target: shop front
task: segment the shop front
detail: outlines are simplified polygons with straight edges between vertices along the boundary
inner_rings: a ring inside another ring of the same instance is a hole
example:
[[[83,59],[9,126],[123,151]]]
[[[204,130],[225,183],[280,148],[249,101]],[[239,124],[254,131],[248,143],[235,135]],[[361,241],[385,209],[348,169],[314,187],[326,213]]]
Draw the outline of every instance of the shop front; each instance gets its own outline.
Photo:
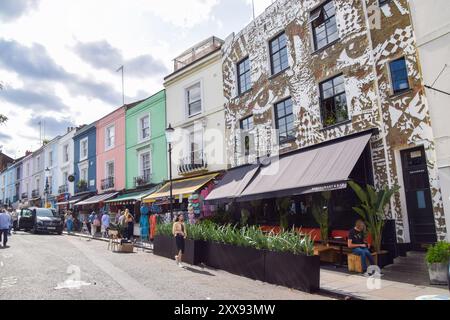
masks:
[[[118,192],[111,193],[103,194],[93,196],[81,201],[74,203],[74,208],[79,214],[79,218],[81,222],[87,220],[89,214],[93,212],[100,214],[108,210],[107,206],[105,202],[112,199],[118,195]]]
[[[173,211],[175,215],[180,214],[185,215],[186,221],[194,222],[199,219],[212,215],[211,207],[203,202],[214,186],[214,179],[220,175],[219,173],[205,175],[174,180],[172,182]],[[171,221],[170,210],[170,189],[171,183],[167,182],[164,186],[154,193],[144,198],[142,201],[150,207],[151,212],[156,213],[161,216],[164,221],[169,222]]]

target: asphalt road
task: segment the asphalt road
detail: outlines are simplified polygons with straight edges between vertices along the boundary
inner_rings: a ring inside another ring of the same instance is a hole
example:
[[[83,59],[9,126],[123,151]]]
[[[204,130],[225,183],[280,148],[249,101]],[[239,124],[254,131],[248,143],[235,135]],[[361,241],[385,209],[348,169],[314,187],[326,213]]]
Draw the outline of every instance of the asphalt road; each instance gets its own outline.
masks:
[[[316,295],[312,295],[232,275],[222,271],[192,267],[181,269],[173,261],[155,256],[151,253],[140,250],[132,254],[118,254],[107,251],[107,243],[99,241],[88,241],[82,238],[68,236],[46,235],[34,235],[21,232],[10,237],[9,248],[0,249],[0,300],[16,299],[59,300],[114,300],[118,299],[145,300],[149,299],[166,300],[176,299],[217,300],[227,299],[236,300],[246,299],[253,300],[281,299],[286,300],[313,300],[326,298]]]

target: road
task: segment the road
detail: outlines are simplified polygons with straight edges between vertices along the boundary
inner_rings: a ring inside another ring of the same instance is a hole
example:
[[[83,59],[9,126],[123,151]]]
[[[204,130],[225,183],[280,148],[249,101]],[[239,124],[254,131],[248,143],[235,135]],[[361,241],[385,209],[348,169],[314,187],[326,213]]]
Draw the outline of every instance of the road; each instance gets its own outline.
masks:
[[[59,300],[156,300],[188,299],[199,300],[220,300],[224,299],[239,300],[314,300],[327,298],[316,295],[311,295],[297,291],[271,285],[232,275],[222,271],[192,267],[181,269],[173,261],[155,256],[151,253],[139,250],[133,254],[123,254],[113,253],[107,250],[107,243],[100,241],[89,241],[85,239],[71,236],[43,235],[36,235],[20,232],[10,238],[10,248],[0,249],[0,300],[16,299]]]

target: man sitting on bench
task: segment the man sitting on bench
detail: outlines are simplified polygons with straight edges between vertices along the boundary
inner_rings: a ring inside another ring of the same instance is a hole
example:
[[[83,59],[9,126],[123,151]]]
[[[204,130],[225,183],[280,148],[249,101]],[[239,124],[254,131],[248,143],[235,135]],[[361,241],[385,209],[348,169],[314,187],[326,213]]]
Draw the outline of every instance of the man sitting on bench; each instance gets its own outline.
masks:
[[[353,254],[361,257],[362,267],[363,271],[367,276],[367,258],[370,262],[370,265],[375,265],[375,262],[370,251],[370,244],[366,243],[364,235],[366,227],[364,222],[362,220],[358,220],[355,225],[355,228],[349,231],[348,243],[348,247],[352,250]]]

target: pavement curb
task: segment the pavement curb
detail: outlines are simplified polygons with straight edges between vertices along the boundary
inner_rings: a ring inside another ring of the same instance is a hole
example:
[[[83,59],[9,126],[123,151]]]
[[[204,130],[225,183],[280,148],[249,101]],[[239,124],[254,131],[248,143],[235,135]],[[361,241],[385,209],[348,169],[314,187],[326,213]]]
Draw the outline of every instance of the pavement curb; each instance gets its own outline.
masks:
[[[68,232],[64,231],[63,234],[67,236],[76,237],[93,240],[100,241],[107,243],[109,242],[109,239],[97,237],[93,237],[89,235],[81,234],[77,233],[73,233],[69,234]],[[140,249],[146,250],[150,252],[154,251],[152,249],[146,246],[143,246],[137,243],[133,245],[135,248]]]

